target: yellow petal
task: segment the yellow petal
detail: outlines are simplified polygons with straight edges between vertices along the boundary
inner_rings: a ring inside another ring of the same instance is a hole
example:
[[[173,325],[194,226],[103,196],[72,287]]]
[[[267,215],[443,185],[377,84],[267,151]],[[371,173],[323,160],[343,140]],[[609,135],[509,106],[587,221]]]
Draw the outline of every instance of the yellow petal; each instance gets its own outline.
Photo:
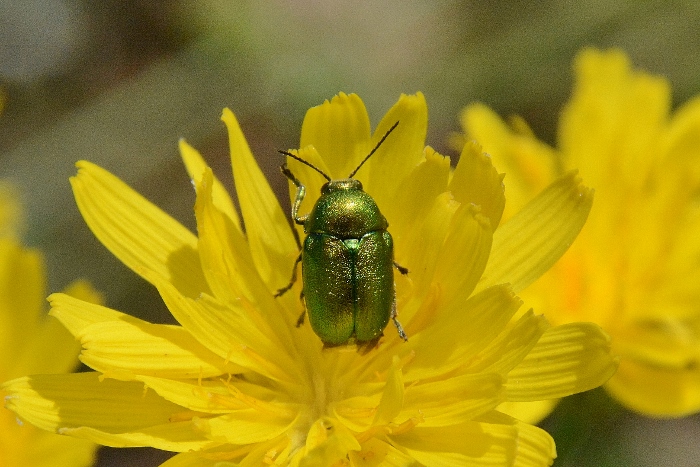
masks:
[[[700,317],[695,306],[700,300],[700,288],[697,278],[700,271],[700,265],[695,259],[700,256],[700,238],[697,234],[700,229],[700,217],[697,205],[692,201],[687,201],[674,197],[670,202],[666,215],[650,219],[649,223],[655,223],[654,233],[659,233],[654,243],[659,255],[645,264],[640,264],[640,272],[647,273],[642,278],[650,277],[657,281],[652,293],[645,293],[637,310],[628,310],[635,314],[639,322],[629,331],[636,332],[641,328],[656,329],[673,328],[670,333],[685,336],[697,335],[690,329],[699,327],[697,323]],[[677,223],[665,221],[670,217],[667,213],[676,211],[685,204],[686,213],[677,216]],[[665,260],[665,264],[658,263]],[[689,339],[696,342],[695,338]]]
[[[255,408],[261,411],[288,418],[293,411],[288,404],[283,404],[277,401],[279,393],[260,385],[253,384],[237,378],[212,378],[208,380],[189,380],[185,381],[146,376],[137,376],[138,381],[142,381],[149,388],[165,399],[176,404],[187,408],[192,411],[219,414],[227,413],[237,410]]]
[[[201,452],[188,452],[180,453],[172,457],[158,467],[239,467],[240,463],[222,461],[219,457],[209,457],[206,453],[199,451]]]
[[[39,251],[24,248],[13,237],[0,238],[0,353],[3,357],[0,361],[0,378],[8,378],[21,375],[21,369],[15,367],[15,362],[23,352],[26,345],[41,322],[44,304],[43,299],[45,292],[45,274],[43,261]]]
[[[503,329],[522,303],[507,286],[495,286],[476,295],[463,302],[454,301],[447,306],[436,322],[411,338],[407,343],[401,345],[401,352],[415,350],[415,356],[408,366],[404,368],[404,379],[409,382],[418,379],[424,379],[437,374],[445,374],[458,365],[466,363],[478,352],[487,346]]]
[[[235,117],[229,109],[225,109],[221,117],[228,129],[234,180],[253,261],[260,275],[270,291],[275,290],[288,280],[287,272],[282,270],[281,265],[290,264],[297,252],[296,243],[287,222],[286,217],[268,183],[252,155]]]
[[[700,147],[700,106],[700,96],[696,96],[677,109],[668,125],[668,129],[661,142],[665,158],[664,162],[678,170],[691,174],[690,179],[695,185],[700,179],[700,164],[696,153]]]
[[[495,112],[483,104],[475,103],[465,108],[461,116],[461,122],[467,138],[475,141],[482,146],[484,151],[492,157],[493,163],[500,173],[507,175],[506,194],[508,217],[520,209],[551,182],[557,172],[556,163],[557,156],[552,148],[536,139],[525,123],[520,119],[512,119],[513,126],[507,125]]]
[[[210,296],[202,295],[198,301],[183,296],[169,283],[152,278],[162,298],[177,321],[196,339],[210,350],[226,360],[274,379],[282,381],[291,381],[291,375],[299,368],[294,360],[280,343],[275,332],[258,312],[242,299],[224,306]]]
[[[700,346],[695,337],[700,326],[700,317],[681,319],[674,319],[669,316],[659,315],[657,319],[639,317],[635,320],[616,332],[614,341],[615,351],[620,353],[626,359],[630,359],[647,365],[651,367],[666,368],[670,370],[681,370],[692,369],[697,366],[700,359]]]
[[[148,269],[159,277],[172,283],[188,296],[195,297],[208,288],[201,269],[197,248],[197,237],[170,216],[148,201],[106,170],[88,162],[82,161],[77,164],[79,170],[77,176],[71,178],[75,198],[84,219],[97,238],[118,258],[133,271]]]
[[[349,94],[339,93],[330,100],[308,110],[303,122],[299,147],[304,148],[312,144],[322,157],[329,171],[327,175],[334,179],[346,178],[350,173],[370,151],[370,123],[363,101],[355,94]]]
[[[448,303],[454,300],[460,301],[470,296],[481,276],[489,258],[492,244],[492,232],[490,223],[473,204],[467,204],[461,206],[454,214],[443,245],[437,257],[437,264],[433,280],[441,285],[442,299]]]
[[[401,95],[398,101],[385,115],[375,130],[371,144],[371,148],[375,147],[391,127],[398,122],[398,125],[386,139],[368,161],[367,165],[358,171],[358,179],[363,180],[365,191],[372,195],[380,208],[389,204],[402,182],[415,167],[422,161],[427,130],[428,116],[427,105],[423,94],[419,92],[414,95]],[[363,174],[364,169],[368,171]]]
[[[327,418],[323,418],[316,421],[309,431],[306,442],[306,454],[299,463],[299,467],[323,467],[335,465],[335,461],[344,460],[347,456],[349,451],[358,451],[362,448],[355,437],[341,424],[334,420]]]
[[[465,420],[471,420],[493,409],[504,400],[503,391],[503,378],[499,374],[482,372],[477,374],[466,374],[431,382],[413,384],[406,389],[404,410],[400,417],[421,417],[421,427],[436,427],[460,424]]]
[[[192,422],[188,420],[184,422],[174,422],[140,429],[136,431],[113,433],[89,427],[69,428],[63,428],[59,430],[60,434],[88,440],[100,445],[120,448],[129,447],[149,447],[174,452],[184,452],[202,449],[214,443],[210,440],[203,438],[198,431],[192,428]]]
[[[513,464],[515,466],[538,466],[551,464],[556,455],[555,443],[551,436],[544,430],[538,427],[527,424],[495,411],[478,418],[481,422],[494,424],[490,427],[503,431],[498,425],[511,425],[516,428],[517,432],[516,443],[517,441],[517,452]]]
[[[45,272],[43,258],[39,251],[26,248],[11,238],[0,238],[0,324],[0,331],[7,334],[0,334],[3,343],[11,340],[11,336],[16,336],[20,339],[31,332],[37,320],[42,314],[44,304],[43,299],[45,288]]]
[[[498,114],[483,103],[475,102],[470,104],[462,110],[460,117],[460,122],[467,141],[472,141],[477,144],[483,146],[484,150],[489,154],[496,157],[499,163],[500,170],[506,173],[516,172],[516,168],[512,166],[509,156],[510,150],[510,140],[512,137],[512,131]],[[462,145],[454,149],[462,150]]]
[[[544,400],[528,402],[502,402],[497,408],[498,411],[529,424],[537,425],[553,411],[560,399],[554,399],[550,400]]]
[[[182,159],[185,165],[187,172],[194,184],[199,183],[204,172],[208,167],[200,153],[183,139],[179,140],[179,147]],[[239,217],[228,192],[218,178],[213,177],[211,188],[213,203],[233,224],[240,232],[241,229]]]
[[[389,372],[379,405],[377,409],[373,424],[378,425],[387,424],[393,421],[400,411],[404,402],[404,387],[401,369],[398,366],[398,358],[395,357],[392,366],[389,370]]]
[[[204,378],[226,374],[232,374],[241,371],[241,367],[228,363],[222,358],[209,351],[198,342],[185,330],[179,326],[155,325],[101,306],[87,303],[62,294],[54,294],[49,297],[52,305],[51,314],[60,320],[85,347],[80,359],[92,368],[107,374],[111,377],[130,379],[137,375],[147,375],[176,378]]]
[[[51,295],[47,298],[52,308],[50,314],[59,320],[68,330],[72,334],[76,336],[83,332],[84,328],[92,324],[107,321],[117,321],[124,318],[136,321],[142,321],[130,316],[103,306],[82,300],[63,293],[56,293]]]
[[[508,380],[506,384],[506,394],[509,401],[530,401],[557,398],[584,391],[600,386],[612,376],[617,368],[617,358],[611,355],[610,339],[597,325],[590,323],[573,323],[548,329],[520,364],[508,373]]]
[[[401,258],[405,250],[400,243],[404,234],[415,226],[420,220],[424,219],[437,196],[447,191],[447,184],[450,171],[450,159],[436,152],[431,147],[426,147],[424,151],[424,160],[408,174],[397,191],[393,201],[379,207],[389,222],[389,230],[394,237],[397,257]]]
[[[333,409],[332,414],[348,428],[356,432],[362,432],[368,430],[373,424],[381,396],[385,393],[383,392],[377,394],[375,390],[361,390],[357,393],[364,394],[371,394],[371,396],[366,395],[350,397],[333,404]],[[394,385],[388,388],[384,386],[385,390],[399,390]]]
[[[505,376],[528,355],[544,333],[550,326],[543,316],[534,314],[531,309],[515,320],[509,323],[505,330],[489,343],[479,354],[469,366],[469,372],[483,371],[488,372],[496,372]]]
[[[65,373],[75,370],[78,364],[78,357],[80,346],[73,336],[54,317],[45,317],[33,328],[33,333],[22,342],[21,351],[17,357],[9,362],[13,368],[1,374],[7,379],[33,374],[42,374]]]
[[[660,316],[657,320],[639,319],[617,332],[614,337],[614,350],[621,355],[620,368],[606,386],[622,403],[634,410],[648,415],[665,417],[674,416],[683,416],[700,410],[700,371],[697,364],[700,359],[700,347],[694,337],[697,333],[698,324],[696,319],[674,319]]]
[[[551,185],[508,221],[499,227],[494,233],[492,253],[477,290],[499,283],[510,283],[515,292],[519,292],[549,269],[571,245],[585,223],[592,204],[592,191],[581,184],[575,172],[571,172]]]
[[[252,301],[256,294],[269,295],[255,268],[245,235],[234,224],[216,205],[213,195],[213,174],[207,166],[198,179],[194,181],[197,193],[197,197],[195,205],[200,255],[203,271],[215,296],[222,300],[229,301],[242,296]],[[249,282],[254,288],[250,289]]]
[[[452,218],[460,205],[454,201],[449,193],[444,193],[431,201],[432,203],[424,218],[420,219],[411,229],[402,236],[400,246],[402,266],[409,268],[409,276],[415,287],[414,293],[419,297],[427,293],[437,266],[437,257],[451,224]]]
[[[468,422],[456,426],[440,427],[416,427],[408,433],[391,437],[393,442],[423,465],[434,467],[468,466],[481,467],[500,465],[511,465],[521,467],[539,467],[551,464],[555,456],[553,440],[541,429],[512,420],[490,423]]]
[[[700,408],[700,372],[696,365],[685,368],[676,368],[653,366],[644,361],[639,361],[632,358],[622,358],[617,372],[605,386],[608,391],[625,406],[632,410],[648,416],[665,418],[672,417],[682,417],[696,413]]]
[[[230,462],[226,460],[241,457],[241,449],[235,446],[228,446],[228,452],[224,449],[215,447],[211,449],[194,452],[186,452],[180,453],[172,457],[165,462],[159,465],[159,467],[250,467],[261,464],[265,456],[259,458],[257,464],[253,463],[245,464],[247,463]]]
[[[415,460],[395,447],[377,438],[371,438],[367,441],[362,443],[360,451],[350,451],[348,455],[353,467],[413,467],[417,464]]]
[[[257,443],[272,439],[286,432],[295,423],[294,419],[281,418],[253,409],[242,409],[211,418],[204,418],[195,420],[196,426],[214,440],[218,440],[238,445]]]
[[[562,112],[558,134],[560,146],[567,167],[576,167],[591,185],[597,189],[617,189],[620,182],[641,188],[646,181],[646,175],[657,157],[655,145],[667,118],[670,106],[670,89],[667,81],[647,74],[632,72],[628,58],[621,50],[615,49],[605,52],[585,48],[577,55],[574,65],[576,80],[572,97]]]
[[[39,320],[34,332],[24,340],[21,353],[14,361],[15,372],[5,374],[7,379],[13,378],[30,374],[42,374],[65,373],[75,370],[78,363],[78,356],[80,349],[80,344],[66,328],[56,318],[48,316]],[[96,291],[87,281],[79,280],[70,284],[66,289],[66,294],[96,303],[100,303],[104,300],[102,294]]]
[[[285,339],[285,346],[292,346],[291,337],[288,332],[289,324],[297,317],[286,314],[269,291],[254,265],[247,239],[215,205],[212,190],[212,171],[207,168],[197,184],[197,198],[195,210],[199,235],[199,249],[204,272],[215,295],[220,302],[231,302],[243,298],[260,309],[270,311],[267,316],[272,326]]]
[[[91,303],[102,305],[105,301],[104,295],[93,287],[91,283],[85,280],[76,280],[71,283],[64,289],[64,293],[72,297]]]
[[[244,402],[233,397],[231,392],[218,380],[198,380],[194,379],[186,381],[156,377],[139,375],[134,378],[144,383],[147,388],[155,392],[164,399],[193,411],[217,414],[227,413],[233,410],[249,408]]]
[[[0,439],[0,451],[4,467],[22,467],[26,466],[39,467],[88,467],[94,465],[96,447],[93,443],[85,440],[59,435],[41,430],[29,424],[19,423],[12,412],[6,410],[0,416],[0,424],[3,430]],[[2,423],[5,417],[11,425]]]
[[[18,378],[7,383],[2,387],[9,395],[6,400],[6,407],[18,414],[22,419],[43,429],[86,439],[112,446],[128,446],[147,445],[162,449],[176,451],[200,448],[207,442],[184,422],[174,421],[184,409],[161,398],[151,391],[145,391],[142,383],[117,381],[108,379],[102,380],[98,373],[79,373],[75,374],[47,375]]]
[[[499,225],[505,204],[503,177],[493,166],[490,156],[483,153],[480,145],[469,141],[463,149],[458,163],[451,180],[449,186],[456,200],[462,203],[472,203],[481,207],[481,213],[490,220],[492,230],[496,229]]]

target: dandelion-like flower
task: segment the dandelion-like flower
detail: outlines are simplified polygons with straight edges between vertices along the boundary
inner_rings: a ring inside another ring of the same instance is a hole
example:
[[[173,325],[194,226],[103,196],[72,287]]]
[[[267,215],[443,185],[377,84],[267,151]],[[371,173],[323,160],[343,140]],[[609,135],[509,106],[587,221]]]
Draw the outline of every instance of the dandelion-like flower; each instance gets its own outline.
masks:
[[[483,105],[474,105],[464,111],[462,122],[469,137],[478,139],[494,158],[496,165],[508,172],[508,199],[513,211],[557,173],[557,167],[577,167],[596,192],[596,201],[584,231],[557,265],[523,294],[525,301],[553,322],[594,321],[612,335],[614,352],[622,357],[618,372],[605,386],[616,399],[635,411],[654,416],[679,416],[700,411],[700,261],[700,213],[697,194],[700,187],[700,98],[694,98],[670,116],[670,88],[667,80],[632,70],[625,54],[618,50],[602,52],[586,48],[575,60],[576,80],[573,95],[563,111],[559,125],[557,150],[537,140],[520,119],[510,128]]]
[[[54,318],[46,316],[45,297],[45,273],[43,259],[39,251],[24,247],[19,240],[22,221],[22,212],[14,186],[0,181],[0,382],[35,373],[64,373],[73,370],[77,366],[80,347],[70,333]],[[31,425],[19,423],[15,413],[0,407],[0,467],[62,467],[68,465],[77,467],[90,466],[93,462],[96,445],[89,441],[60,436],[39,429]],[[99,297],[85,281],[77,281],[67,288],[66,293],[91,301],[98,301]],[[0,398],[7,395],[6,391],[0,389]]]
[[[83,343],[82,361],[96,371],[77,375],[21,378],[8,384],[8,406],[23,418],[43,428],[113,446],[150,446],[179,453],[164,466],[279,465],[305,466],[454,465],[550,465],[556,450],[549,434],[495,410],[499,403],[553,398],[596,387],[608,379],[616,367],[606,335],[595,325],[575,323],[553,328],[531,311],[519,311],[522,301],[514,295],[543,272],[561,255],[586,220],[592,195],[572,173],[558,180],[509,222],[497,229],[504,202],[502,179],[476,145],[466,145],[454,171],[447,158],[424,146],[428,111],[422,94],[401,97],[372,133],[364,105],[358,96],[342,94],[306,113],[298,154],[334,178],[345,178],[396,121],[401,123],[356,176],[386,216],[394,239],[396,261],[410,269],[408,276],[396,276],[397,309],[409,339],[405,343],[390,326],[374,348],[359,352],[355,345],[326,348],[308,325],[295,326],[303,305],[299,298],[300,284],[278,299],[273,293],[288,283],[298,249],[286,212],[281,208],[255,162],[233,114],[225,109],[223,119],[228,128],[234,177],[242,220],[224,188],[194,149],[182,141],[180,150],[196,190],[196,236],[100,167],[80,161],[78,174],[72,181],[78,206],[94,234],[124,263],[156,287],[179,325],[157,325],[59,294],[51,296],[52,312]],[[320,193],[321,175],[292,160],[289,167],[308,189],[300,213],[306,213]]]

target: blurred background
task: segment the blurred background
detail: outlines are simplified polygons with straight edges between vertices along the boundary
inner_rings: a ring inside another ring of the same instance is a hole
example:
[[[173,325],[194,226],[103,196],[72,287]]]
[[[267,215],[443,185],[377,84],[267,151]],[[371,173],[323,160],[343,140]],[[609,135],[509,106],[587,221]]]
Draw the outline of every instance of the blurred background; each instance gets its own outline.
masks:
[[[540,138],[554,145],[558,114],[571,89],[571,61],[581,46],[622,47],[637,67],[668,77],[673,87],[675,106],[700,92],[700,2],[694,1],[475,1],[269,1],[100,0],[0,0],[0,100],[5,103],[0,122],[0,178],[12,180],[20,187],[27,214],[24,240],[44,251],[49,267],[49,291],[59,290],[76,277],[86,277],[106,294],[109,306],[157,323],[172,320],[153,289],[117,261],[97,242],[79,217],[68,183],[76,160],[87,159],[107,168],[193,230],[194,193],[178,156],[177,143],[182,136],[200,150],[221,179],[231,184],[226,132],[218,117],[226,105],[236,113],[256,157],[286,205],[286,182],[277,170],[280,160],[275,150],[298,147],[300,126],[306,109],[341,91],[358,93],[364,99],[374,125],[401,93],[424,92],[430,111],[428,143],[447,155],[449,134],[459,130],[458,113],[467,104],[478,99],[504,115],[519,114],[527,120]],[[559,455],[555,466],[700,466],[700,417],[652,421],[625,411],[599,390],[566,399],[542,425],[555,437]],[[98,466],[156,466],[170,455],[150,449],[100,450]]]

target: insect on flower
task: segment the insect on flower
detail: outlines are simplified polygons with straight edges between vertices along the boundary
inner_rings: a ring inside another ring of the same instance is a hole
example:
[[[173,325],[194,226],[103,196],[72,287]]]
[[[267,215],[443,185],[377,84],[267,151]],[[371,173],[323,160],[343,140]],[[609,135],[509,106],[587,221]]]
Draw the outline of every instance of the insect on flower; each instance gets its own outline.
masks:
[[[397,121],[346,179],[333,180],[321,170],[302,158],[285,151],[279,152],[306,165],[321,174],[327,181],[321,189],[321,195],[309,214],[299,217],[299,207],[306,194],[306,188],[284,163],[280,170],[296,187],[296,195],[291,211],[293,221],[303,226],[306,237],[299,255],[295,262],[290,283],[276,292],[275,296],[279,297],[290,289],[296,281],[297,264],[301,261],[303,287],[302,292],[305,308],[296,325],[301,325],[307,312],[313,330],[327,346],[343,345],[354,337],[357,343],[371,343],[380,338],[391,317],[401,338],[407,341],[407,336],[397,318],[393,267],[397,268],[404,275],[409,271],[394,261],[393,240],[387,229],[388,223],[371,196],[364,191],[360,181],[352,178],[397,126]]]

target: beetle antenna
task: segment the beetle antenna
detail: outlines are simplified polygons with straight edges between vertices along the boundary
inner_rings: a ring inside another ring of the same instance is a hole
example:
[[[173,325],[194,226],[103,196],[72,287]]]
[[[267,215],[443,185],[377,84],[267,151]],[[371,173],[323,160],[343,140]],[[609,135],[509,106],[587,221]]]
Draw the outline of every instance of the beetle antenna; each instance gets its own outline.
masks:
[[[327,175],[324,172],[307,161],[289,152],[281,150],[277,151],[284,155],[292,158],[300,162],[316,171],[322,175],[326,180],[330,182],[331,178]]]
[[[363,165],[376,151],[382,144],[392,131],[398,126],[399,122],[397,121],[384,135],[381,139],[373,149],[351,173],[347,178],[352,178]]]

